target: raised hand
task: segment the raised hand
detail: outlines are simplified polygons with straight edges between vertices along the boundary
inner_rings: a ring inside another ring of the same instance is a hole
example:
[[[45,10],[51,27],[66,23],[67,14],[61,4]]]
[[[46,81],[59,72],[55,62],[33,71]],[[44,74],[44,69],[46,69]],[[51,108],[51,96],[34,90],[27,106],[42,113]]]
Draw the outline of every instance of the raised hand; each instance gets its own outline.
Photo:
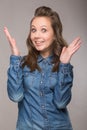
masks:
[[[72,56],[80,47],[82,43],[80,37],[78,37],[67,47],[63,47],[60,57],[60,61],[63,63],[69,63]]]
[[[11,37],[10,33],[8,31],[7,27],[4,27],[4,31],[8,41],[9,41],[9,42],[11,49],[12,55],[20,56],[18,55],[20,55],[20,53],[17,47],[15,39]]]

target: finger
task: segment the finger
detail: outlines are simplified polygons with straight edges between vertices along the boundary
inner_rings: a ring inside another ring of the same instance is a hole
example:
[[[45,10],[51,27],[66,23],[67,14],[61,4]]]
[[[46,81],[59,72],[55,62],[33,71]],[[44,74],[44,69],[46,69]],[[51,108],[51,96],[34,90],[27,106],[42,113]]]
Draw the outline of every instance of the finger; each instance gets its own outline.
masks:
[[[77,45],[79,41],[81,41],[80,37],[78,37],[68,46],[72,47],[76,45],[76,43]]]
[[[6,35],[6,36],[10,43],[12,40],[12,38],[7,28],[8,27],[4,27],[4,31]]]
[[[65,52],[66,48],[67,47],[63,47],[62,52],[62,53]]]
[[[82,42],[80,38],[75,45],[74,44],[73,48],[78,48],[76,47],[81,46]]]
[[[78,51],[81,46],[82,42],[79,42],[72,50],[72,54]]]

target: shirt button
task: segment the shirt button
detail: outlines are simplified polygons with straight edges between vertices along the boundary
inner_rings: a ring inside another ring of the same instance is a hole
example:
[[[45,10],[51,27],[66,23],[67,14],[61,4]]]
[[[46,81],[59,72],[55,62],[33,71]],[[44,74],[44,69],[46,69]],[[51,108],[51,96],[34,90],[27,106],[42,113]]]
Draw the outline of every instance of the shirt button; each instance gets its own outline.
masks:
[[[41,74],[44,76],[44,73]]]
[[[40,83],[42,84],[44,82],[41,81]]]
[[[44,93],[40,92],[40,96],[43,96],[43,94]]]
[[[42,104],[42,108],[45,108],[44,104],[43,106]]]

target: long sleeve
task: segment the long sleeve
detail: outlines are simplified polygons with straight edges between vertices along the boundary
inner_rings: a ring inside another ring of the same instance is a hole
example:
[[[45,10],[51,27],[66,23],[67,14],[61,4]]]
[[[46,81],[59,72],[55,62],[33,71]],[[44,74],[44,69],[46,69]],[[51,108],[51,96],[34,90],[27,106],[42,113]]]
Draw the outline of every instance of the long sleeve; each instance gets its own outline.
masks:
[[[58,75],[58,84],[59,85],[55,86],[54,93],[54,102],[59,109],[61,109],[66,108],[66,107],[70,101],[71,99],[72,93],[71,95],[71,90],[73,83],[73,70],[72,69],[73,67],[70,63],[66,64],[60,63]]]
[[[18,56],[11,55],[10,58],[10,67],[8,69],[8,73],[7,71],[8,76],[7,85],[7,89],[8,95],[11,100],[15,102],[18,102],[22,100],[24,95],[23,93],[24,93],[23,85],[22,70],[21,66],[20,65],[21,61],[20,63],[21,59],[21,58],[22,57]]]

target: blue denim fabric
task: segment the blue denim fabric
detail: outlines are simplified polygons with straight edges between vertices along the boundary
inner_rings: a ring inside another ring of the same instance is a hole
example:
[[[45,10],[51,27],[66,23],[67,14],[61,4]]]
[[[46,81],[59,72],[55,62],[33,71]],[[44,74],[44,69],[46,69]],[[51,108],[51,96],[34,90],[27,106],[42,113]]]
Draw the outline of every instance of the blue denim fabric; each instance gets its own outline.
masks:
[[[17,123],[16,130],[72,130],[72,127],[67,108],[67,106],[69,103],[71,99],[71,91],[73,79],[73,67],[70,63],[66,64],[60,63],[58,72],[53,72],[51,71],[53,66],[53,64],[51,63],[53,56],[51,56],[45,59],[43,57],[39,56],[38,59],[38,64],[42,70],[40,73],[38,70],[31,72],[29,68],[26,65],[23,69],[21,66],[21,61],[22,57],[18,56],[11,55],[10,60],[10,66],[8,70],[8,76],[7,89],[9,98],[13,101],[18,103],[18,118]]]

